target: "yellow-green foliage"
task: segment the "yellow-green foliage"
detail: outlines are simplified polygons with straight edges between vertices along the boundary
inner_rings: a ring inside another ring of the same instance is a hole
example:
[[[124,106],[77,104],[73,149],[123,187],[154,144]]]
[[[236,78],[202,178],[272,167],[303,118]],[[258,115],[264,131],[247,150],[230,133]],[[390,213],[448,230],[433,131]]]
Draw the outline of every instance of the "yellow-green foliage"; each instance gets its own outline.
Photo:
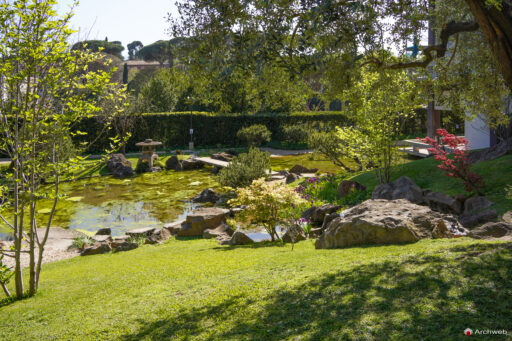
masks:
[[[277,235],[276,231],[276,227],[278,223],[286,218],[286,214],[290,211],[293,205],[299,205],[305,203],[305,200],[300,197],[292,187],[282,184],[274,182],[266,182],[264,177],[253,181],[249,187],[236,189],[237,197],[228,202],[232,205],[246,205],[248,208],[241,212],[245,218],[249,218],[252,222],[262,224],[272,238],[273,241]]]
[[[406,119],[414,115],[414,109],[418,108],[422,103],[414,81],[405,71],[385,71],[375,72],[368,69],[363,69],[360,81],[356,82],[350,89],[344,92],[344,97],[350,104],[347,109],[350,117],[354,120],[355,126],[337,128],[338,137],[344,143],[340,147],[347,156],[360,161],[363,167],[369,166],[376,167],[379,182],[388,182],[390,178],[390,168],[397,156],[397,149],[395,145],[395,140],[400,133]]]

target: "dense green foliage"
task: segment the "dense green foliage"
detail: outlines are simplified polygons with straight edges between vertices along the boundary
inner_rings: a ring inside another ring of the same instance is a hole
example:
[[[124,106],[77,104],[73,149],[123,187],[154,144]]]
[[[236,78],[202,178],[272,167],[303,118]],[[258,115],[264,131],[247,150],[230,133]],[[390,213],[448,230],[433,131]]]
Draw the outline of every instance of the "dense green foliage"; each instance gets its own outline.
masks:
[[[396,141],[403,131],[404,122],[415,114],[414,110],[420,107],[424,99],[419,94],[416,83],[405,71],[381,71],[377,72],[364,68],[361,73],[360,78],[352,87],[343,93],[343,99],[350,104],[346,106],[347,116],[354,120],[354,126],[336,127],[339,143],[337,150],[360,163],[363,168],[374,168],[378,179],[382,183],[389,182],[391,167],[396,161],[398,157],[398,149],[396,145]]]
[[[307,143],[309,135],[312,131],[308,130],[306,126],[299,124],[290,124],[292,125],[287,125],[283,127],[283,130],[285,141],[290,143],[295,144]]]
[[[77,258],[44,265],[40,294],[27,300],[8,303],[0,308],[0,340],[94,340],[299,340],[385,339],[390,340],[462,340],[466,327],[501,330],[508,328],[512,315],[510,292],[512,285],[512,250],[509,243],[492,243],[464,238],[428,240],[406,245],[354,247],[334,250],[315,250],[311,240],[299,242],[293,247],[267,244],[244,247],[219,247],[214,240],[172,240],[163,245],[144,245],[133,251]]]
[[[136,106],[139,112],[170,112],[174,110],[177,102],[178,92],[176,88],[175,82],[173,82],[172,72],[166,69],[161,69],[156,72],[142,88],[137,98],[137,102]]]
[[[129,60],[133,60],[138,59],[140,49],[144,47],[144,45],[139,41],[134,41],[131,43],[127,44],[128,54],[128,56]]]
[[[123,89],[111,80],[113,72],[103,54],[84,47],[71,48],[69,41],[73,31],[68,27],[72,14],[57,15],[57,0],[38,1],[16,0],[0,3],[0,58],[2,62],[0,66],[0,125],[1,129],[0,150],[5,150],[13,162],[11,168],[4,174],[6,181],[0,185],[0,195],[11,199],[0,203],[0,212],[8,212],[8,216],[0,215],[2,224],[10,229],[14,240],[12,251],[0,249],[0,253],[14,258],[14,279],[17,298],[36,293],[42,267],[43,251],[61,194],[59,190],[60,177],[84,165],[74,153],[76,147],[83,152],[90,138],[85,138],[81,145],[73,146],[71,142],[72,135],[84,136],[83,132],[71,129],[77,122],[105,112],[109,108],[108,118],[103,119],[102,127],[95,135],[111,127],[111,122],[123,109],[122,103],[126,96]],[[29,268],[28,291],[26,291],[22,274],[21,259],[22,253],[30,258]],[[52,206],[47,211],[42,224],[37,224],[37,220],[43,215],[38,206],[43,198],[52,200]],[[106,152],[118,147],[120,139],[112,138]],[[90,68],[93,62],[98,62],[108,70]],[[48,178],[52,180],[51,186],[46,184]]]
[[[282,224],[288,219],[295,219],[300,217],[301,211],[297,210],[294,215],[291,215],[292,207],[303,205],[306,203],[293,188],[282,183],[272,182],[267,182],[265,178],[260,178],[254,180],[249,186],[236,189],[236,197],[230,200],[229,204],[233,206],[239,205],[247,207],[235,217],[244,221],[249,221],[257,226],[262,225],[271,237],[272,241],[280,238],[276,230],[277,224]]]
[[[252,147],[256,147],[268,142],[271,140],[271,133],[265,125],[259,124],[255,124],[257,125],[253,125],[240,129],[237,133],[237,138],[240,140],[245,142],[247,146]]]
[[[251,148],[248,153],[243,153],[235,156],[230,164],[226,167],[220,170],[219,175],[219,181],[221,185],[235,188],[249,186],[252,182],[254,180],[267,177],[267,172],[270,168],[270,156],[268,152],[261,151],[255,148]]]
[[[102,40],[86,40],[81,42],[76,43],[72,46],[72,50],[88,50],[92,52],[101,52],[115,56],[123,60],[122,51],[124,51],[124,47],[119,41],[110,42]]]
[[[267,113],[251,115],[245,114],[221,114],[202,112],[193,112],[192,123],[194,130],[194,141],[197,146],[214,146],[218,144],[236,146],[241,143],[236,136],[237,131],[248,125],[263,124],[271,131],[274,140],[284,140],[283,126],[293,124],[303,124],[311,130],[325,130],[335,126],[343,126],[349,123],[347,119],[341,112],[299,112],[278,114],[272,113]],[[137,151],[140,149],[134,144],[148,138],[163,142],[164,147],[175,147],[180,148],[189,144],[190,112],[173,112],[171,113],[160,113],[144,114],[133,128],[132,135],[127,144],[127,150]],[[102,128],[102,124],[93,118],[83,120],[76,128],[87,133],[90,139],[96,142],[90,150],[101,151],[110,145],[106,135],[95,141],[96,135]],[[84,137],[77,136],[75,141],[80,141]]]

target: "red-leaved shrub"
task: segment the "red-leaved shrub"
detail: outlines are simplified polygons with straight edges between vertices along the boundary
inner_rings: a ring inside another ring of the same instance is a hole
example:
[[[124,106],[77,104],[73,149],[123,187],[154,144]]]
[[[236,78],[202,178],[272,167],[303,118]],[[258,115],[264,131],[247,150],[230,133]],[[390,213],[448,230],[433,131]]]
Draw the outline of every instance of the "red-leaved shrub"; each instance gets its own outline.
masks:
[[[482,195],[482,189],[486,186],[481,176],[471,171],[471,164],[467,157],[468,153],[467,147],[468,142],[465,138],[457,137],[443,129],[438,129],[437,134],[442,137],[440,143],[430,137],[417,138],[433,147],[427,150],[432,153],[437,161],[441,163],[438,167],[444,171],[446,175],[461,180],[464,184],[465,188],[467,192],[475,192],[479,195]],[[449,157],[451,153],[454,157]]]

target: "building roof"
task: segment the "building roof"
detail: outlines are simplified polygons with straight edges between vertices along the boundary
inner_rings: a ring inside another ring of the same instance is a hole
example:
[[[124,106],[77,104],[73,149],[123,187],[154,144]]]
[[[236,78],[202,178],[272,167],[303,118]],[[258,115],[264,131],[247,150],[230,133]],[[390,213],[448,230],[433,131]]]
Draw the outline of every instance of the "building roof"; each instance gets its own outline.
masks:
[[[148,62],[143,60],[129,60],[124,62],[129,66],[135,67],[136,66],[160,66],[160,63],[157,61],[152,61]],[[168,62],[163,63],[166,64],[168,64]]]

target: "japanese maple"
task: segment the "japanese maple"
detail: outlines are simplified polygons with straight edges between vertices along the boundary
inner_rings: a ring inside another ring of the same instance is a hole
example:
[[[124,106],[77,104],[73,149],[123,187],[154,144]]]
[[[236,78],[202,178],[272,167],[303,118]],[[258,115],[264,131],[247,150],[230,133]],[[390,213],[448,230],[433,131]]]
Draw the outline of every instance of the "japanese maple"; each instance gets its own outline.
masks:
[[[461,180],[464,184],[465,188],[467,192],[475,192],[479,195],[482,195],[482,190],[485,186],[485,183],[481,176],[471,171],[471,163],[468,159],[468,148],[467,150],[468,141],[463,137],[458,137],[449,133],[443,129],[439,129],[435,132],[441,137],[440,142],[428,137],[418,139],[432,146],[428,151],[433,154],[435,159],[441,163],[438,167],[444,171],[446,175]]]

